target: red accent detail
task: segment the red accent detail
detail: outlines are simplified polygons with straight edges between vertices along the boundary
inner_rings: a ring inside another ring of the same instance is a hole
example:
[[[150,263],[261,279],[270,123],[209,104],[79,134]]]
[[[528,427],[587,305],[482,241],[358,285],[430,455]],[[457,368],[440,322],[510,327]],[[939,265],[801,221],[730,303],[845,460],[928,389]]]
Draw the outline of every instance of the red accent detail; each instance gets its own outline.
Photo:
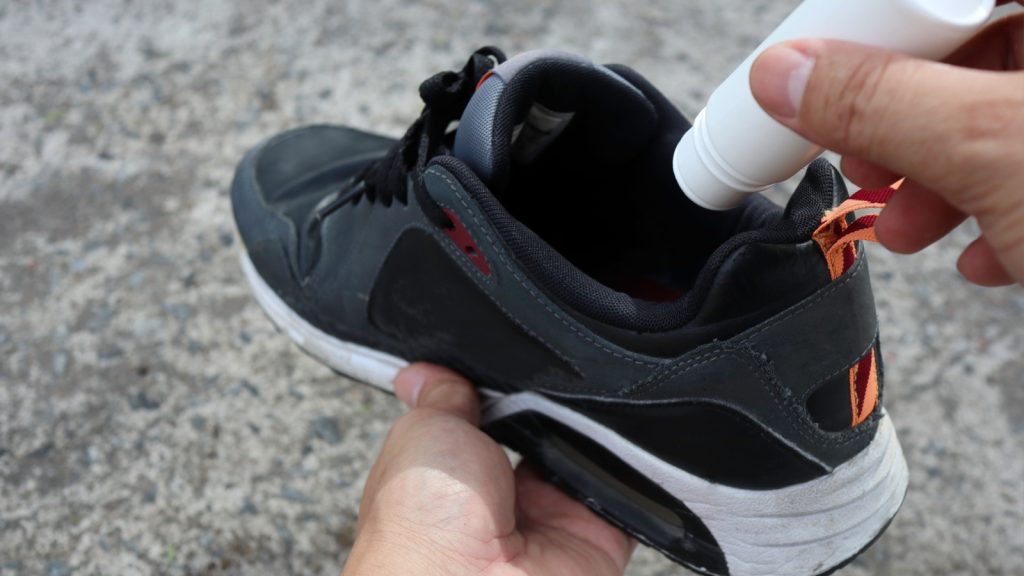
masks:
[[[865,357],[860,360],[856,369],[857,370],[855,386],[856,399],[857,403],[856,408],[856,416],[863,414],[864,406],[868,385],[873,367],[874,356],[873,352],[869,352]]]
[[[493,69],[486,72],[481,78],[476,85],[475,90],[479,90],[482,85],[493,75]]]
[[[850,197],[850,200],[884,204],[888,202],[892,198],[896,191],[893,187],[886,187],[888,188],[876,189],[863,189],[857,192]]]
[[[468,230],[463,224],[454,211],[444,208],[444,212],[452,222],[452,228],[445,229],[445,233],[459,248],[466,257],[486,276],[491,276],[491,267]]]
[[[852,243],[846,245],[843,249],[843,273],[845,274],[856,262],[856,251]]]
[[[851,246],[858,241],[868,241],[877,242],[874,227],[878,216],[872,215],[863,217],[848,225],[847,220],[850,215],[861,209],[883,209],[896,192],[898,185],[889,188],[861,190],[835,208],[826,212],[822,219],[821,224],[812,236],[824,255],[831,277],[835,279],[842,275],[854,264],[857,250]]]
[[[839,240],[859,231],[873,227],[878,217],[877,215],[867,215],[856,220],[839,236]]]
[[[844,239],[853,234],[865,230],[872,229],[877,219],[877,215],[868,215],[858,219],[852,224],[837,238],[836,243],[840,243]],[[854,247],[854,243],[851,242],[843,248],[843,273],[849,270],[856,263],[856,251]]]

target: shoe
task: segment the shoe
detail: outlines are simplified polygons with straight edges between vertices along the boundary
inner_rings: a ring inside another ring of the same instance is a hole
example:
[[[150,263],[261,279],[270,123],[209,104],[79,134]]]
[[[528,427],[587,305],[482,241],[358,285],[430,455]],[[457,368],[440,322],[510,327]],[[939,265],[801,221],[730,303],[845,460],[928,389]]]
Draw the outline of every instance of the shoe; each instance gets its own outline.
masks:
[[[549,480],[634,537],[698,572],[717,575],[818,575],[844,565],[882,533],[903,502],[908,473],[892,423],[881,406],[882,360],[868,268],[859,240],[871,239],[871,216],[853,222],[850,210],[884,204],[883,191],[849,198],[840,174],[823,159],[813,163],[785,209],[757,195],[732,212],[708,212],[691,203],[675,184],[671,160],[675,145],[691,124],[646,80],[626,66],[599,66],[570,53],[534,51],[506,60],[499,50],[487,47],[474,53],[461,71],[440,73],[421,84],[424,112],[399,141],[338,126],[309,126],[279,134],[249,152],[238,167],[231,189],[234,214],[245,249],[241,264],[257,300],[274,322],[306,351],[343,375],[389,390],[396,372],[413,360],[439,363],[465,374],[480,389],[483,429],[536,464]]]

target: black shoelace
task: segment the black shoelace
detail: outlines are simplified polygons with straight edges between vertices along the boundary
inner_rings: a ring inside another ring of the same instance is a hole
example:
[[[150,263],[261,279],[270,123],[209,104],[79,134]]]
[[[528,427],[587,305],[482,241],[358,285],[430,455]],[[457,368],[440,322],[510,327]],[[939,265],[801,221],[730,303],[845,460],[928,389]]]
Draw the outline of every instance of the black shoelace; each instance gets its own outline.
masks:
[[[452,223],[440,207],[430,198],[425,189],[422,175],[428,161],[438,153],[449,125],[460,117],[473,94],[477,84],[486,73],[505,60],[505,55],[497,48],[485,47],[474,52],[460,72],[449,71],[438,73],[422,83],[419,92],[425,106],[420,116],[385,156],[367,166],[340,191],[335,198],[317,210],[313,223],[318,230],[320,222],[342,206],[357,203],[363,199],[390,207],[395,200],[403,204],[408,204],[408,181],[411,174],[411,187],[421,208],[429,219],[441,228],[450,228]]]

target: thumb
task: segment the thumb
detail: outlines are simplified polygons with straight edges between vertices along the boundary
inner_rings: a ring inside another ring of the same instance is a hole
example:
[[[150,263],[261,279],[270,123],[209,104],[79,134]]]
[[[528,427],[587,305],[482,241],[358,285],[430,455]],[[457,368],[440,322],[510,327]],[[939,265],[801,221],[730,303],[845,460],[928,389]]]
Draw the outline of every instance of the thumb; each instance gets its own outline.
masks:
[[[479,402],[477,393],[471,384],[459,374],[439,366],[423,363],[415,363],[399,372],[394,381],[395,392],[397,397],[412,408],[437,410],[457,416],[476,426],[479,421]]]
[[[818,144],[844,155],[863,159],[910,178],[938,192],[989,188],[1014,137],[1007,129],[1020,121],[1007,115],[1019,115],[1019,108],[1006,106],[1020,87],[1001,73],[968,69],[906,57],[895,53],[847,42],[820,40],[802,40],[781,44],[765,51],[753,65],[750,80],[755,98],[772,117]],[[974,214],[971,206],[958,205],[971,199],[949,198],[960,209]]]

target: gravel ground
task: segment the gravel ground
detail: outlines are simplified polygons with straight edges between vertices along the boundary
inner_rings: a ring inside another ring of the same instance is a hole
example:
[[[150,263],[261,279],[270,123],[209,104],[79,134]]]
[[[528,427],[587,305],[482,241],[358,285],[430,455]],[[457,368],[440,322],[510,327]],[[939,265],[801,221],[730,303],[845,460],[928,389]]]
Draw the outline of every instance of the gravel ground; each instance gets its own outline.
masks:
[[[403,411],[395,400],[335,376],[277,334],[252,301],[241,276],[226,191],[234,164],[243,151],[271,133],[306,122],[339,122],[398,136],[418,112],[416,85],[434,71],[460,66],[471,49],[492,42],[511,53],[537,47],[558,47],[632,65],[655,80],[689,114],[795,2],[791,0],[526,1],[279,0],[268,2],[8,1],[0,2],[0,574],[170,573],[337,574],[351,545],[361,484],[391,420]],[[913,259],[872,251],[873,267],[888,368],[887,404],[901,435],[912,473],[909,499],[885,537],[841,574],[1024,574],[1024,343],[1024,293],[1020,289],[984,290],[967,285],[952,269],[956,256],[976,232],[969,226]],[[640,550],[628,571],[631,576],[673,575],[681,571],[648,550]]]

